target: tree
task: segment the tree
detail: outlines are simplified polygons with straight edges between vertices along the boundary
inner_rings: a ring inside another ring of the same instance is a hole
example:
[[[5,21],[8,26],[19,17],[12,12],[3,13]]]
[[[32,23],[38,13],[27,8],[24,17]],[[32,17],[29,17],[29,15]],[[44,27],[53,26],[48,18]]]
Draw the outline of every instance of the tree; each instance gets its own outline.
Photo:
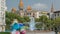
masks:
[[[46,21],[48,20],[47,16],[43,15],[42,16],[41,15],[39,19],[40,21],[41,23],[42,21],[42,27],[44,31]]]
[[[48,17],[44,15],[42,15],[42,17],[41,15],[39,19],[40,21],[41,22],[46,22],[48,19]]]
[[[28,21],[29,23],[30,19],[28,16],[24,16],[24,20],[25,19],[27,23]]]
[[[41,30],[42,26],[42,24],[40,23],[38,23],[35,25],[38,30]]]
[[[8,23],[12,21],[10,20],[17,19],[19,20],[17,21],[27,22],[31,21],[30,20],[28,16],[20,17],[21,16],[15,13],[10,12],[6,12],[6,21],[7,19],[6,24],[8,21]]]
[[[40,22],[39,19],[40,18],[35,18],[35,22]]]
[[[53,20],[48,19],[45,24],[46,24],[46,29],[48,30],[52,30],[52,29],[54,25]]]
[[[59,26],[60,28],[60,17],[58,17],[54,19],[53,22],[54,23],[53,28],[55,32],[55,34],[58,34],[59,29],[60,30]]]
[[[60,26],[60,17],[57,17],[54,21],[54,27],[55,27],[58,29],[56,30],[60,30],[59,28]]]
[[[5,16],[6,18],[5,19],[6,19],[6,29],[9,30],[11,24],[13,19],[18,19],[18,21],[21,21],[21,19],[24,19],[20,17],[19,15],[11,12],[8,12],[7,10]],[[22,20],[23,21],[23,20]]]
[[[58,17],[54,20],[56,21],[54,22],[56,26],[59,26],[60,24],[60,17]]]
[[[9,27],[11,24],[13,20],[14,19],[18,19],[16,20],[20,21],[24,23],[25,22],[29,22],[30,21],[29,17],[25,16],[24,17],[20,17],[20,15],[18,15],[18,14],[6,11],[5,18],[6,16],[6,25],[10,25],[5,27],[8,29],[9,29]]]

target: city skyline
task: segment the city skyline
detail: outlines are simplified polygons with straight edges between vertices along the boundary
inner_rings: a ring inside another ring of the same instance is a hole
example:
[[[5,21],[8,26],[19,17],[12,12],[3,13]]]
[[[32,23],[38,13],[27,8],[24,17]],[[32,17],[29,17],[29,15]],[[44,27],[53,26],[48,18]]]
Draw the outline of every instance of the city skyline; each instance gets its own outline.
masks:
[[[25,9],[29,4],[33,9],[46,10],[47,11],[51,10],[51,6],[53,2],[54,10],[60,10],[60,3],[59,5],[60,1],[59,3],[60,0],[45,0],[47,1],[43,0],[23,0],[24,6]],[[18,9],[18,7],[20,0],[7,0],[6,3],[7,3],[7,7],[9,11],[14,7]],[[11,5],[10,6],[10,4],[11,4]]]

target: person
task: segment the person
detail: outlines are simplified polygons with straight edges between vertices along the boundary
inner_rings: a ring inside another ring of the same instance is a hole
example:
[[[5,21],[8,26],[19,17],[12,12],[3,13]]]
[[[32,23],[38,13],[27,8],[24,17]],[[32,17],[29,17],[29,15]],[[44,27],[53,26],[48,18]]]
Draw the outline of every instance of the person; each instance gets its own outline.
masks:
[[[17,33],[15,34],[20,34],[19,30],[15,32]]]
[[[58,34],[58,30],[57,27],[53,27],[55,28],[55,34]]]
[[[14,19],[12,24],[11,25],[11,31],[12,29],[11,34],[20,34],[19,29],[18,20],[16,19]]]
[[[14,19],[12,24],[11,25],[11,30],[15,30],[19,29],[18,20],[16,19]]]
[[[25,34],[26,32],[25,25],[23,24],[24,23],[20,21],[19,25],[20,29],[20,34]]]

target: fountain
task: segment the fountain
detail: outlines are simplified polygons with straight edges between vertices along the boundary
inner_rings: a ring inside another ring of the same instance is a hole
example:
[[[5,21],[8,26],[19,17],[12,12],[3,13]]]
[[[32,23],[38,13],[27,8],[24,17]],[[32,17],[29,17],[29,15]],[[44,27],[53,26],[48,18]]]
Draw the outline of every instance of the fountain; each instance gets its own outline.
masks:
[[[29,25],[30,27],[28,28],[32,31],[35,30],[35,22],[34,17],[30,17],[30,21]]]

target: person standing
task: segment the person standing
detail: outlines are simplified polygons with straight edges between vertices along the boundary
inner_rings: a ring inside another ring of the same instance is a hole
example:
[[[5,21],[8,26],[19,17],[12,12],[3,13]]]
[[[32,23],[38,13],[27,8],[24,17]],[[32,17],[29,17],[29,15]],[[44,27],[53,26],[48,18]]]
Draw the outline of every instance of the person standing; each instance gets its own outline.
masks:
[[[11,25],[11,31],[12,29],[11,34],[21,34],[19,33],[19,29],[18,20],[16,19],[14,19],[12,24]]]
[[[26,34],[25,24],[24,26],[23,22],[20,21],[19,25],[20,29],[20,34]]]

